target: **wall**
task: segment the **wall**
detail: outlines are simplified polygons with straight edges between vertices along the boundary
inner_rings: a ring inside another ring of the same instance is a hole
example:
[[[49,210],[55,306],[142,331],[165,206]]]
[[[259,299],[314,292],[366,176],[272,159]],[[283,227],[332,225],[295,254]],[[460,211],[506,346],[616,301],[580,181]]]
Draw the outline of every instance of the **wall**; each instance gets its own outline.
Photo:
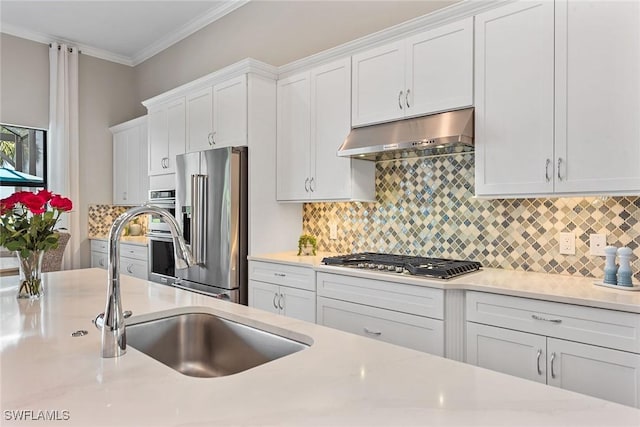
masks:
[[[597,197],[578,198],[487,200],[474,198],[474,153],[465,153],[432,158],[414,158],[376,163],[377,203],[317,203],[304,205],[303,230],[318,237],[319,250],[341,253],[368,251],[475,260],[487,267],[586,276],[603,277],[604,257],[589,256],[589,233],[606,233],[608,245],[628,246],[634,250],[633,270],[636,279],[640,281],[640,197],[613,197],[603,200]],[[559,255],[557,232],[570,231],[576,234],[576,256]],[[329,240],[329,221],[338,223],[338,240]]]
[[[249,57],[277,66],[283,65],[419,16],[454,3],[460,0],[440,1],[253,1],[144,62],[136,67],[139,100],[142,101],[243,59]]]
[[[2,123],[47,129],[49,124],[49,61],[47,45],[0,33],[0,122]]]
[[[80,201],[74,200],[74,214],[80,215],[82,267],[90,266],[87,208],[89,204],[110,203],[112,198],[112,139],[108,127],[133,118],[138,111],[135,93],[135,74],[133,68],[80,54],[79,60],[80,181]],[[0,121],[18,125],[49,128],[49,54],[47,45],[7,35],[0,33],[0,58],[1,62],[0,81]]]

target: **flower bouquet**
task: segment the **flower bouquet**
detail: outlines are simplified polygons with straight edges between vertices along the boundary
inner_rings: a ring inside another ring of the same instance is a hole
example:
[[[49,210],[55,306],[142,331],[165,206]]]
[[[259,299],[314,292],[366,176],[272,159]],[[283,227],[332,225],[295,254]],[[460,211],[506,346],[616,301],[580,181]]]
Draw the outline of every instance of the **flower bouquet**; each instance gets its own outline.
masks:
[[[36,193],[25,191],[17,192],[4,199],[0,200],[0,246],[4,246],[8,250],[16,252],[20,265],[20,286],[17,298],[39,298],[44,292],[41,276],[42,259],[45,252],[58,247],[59,234],[54,229],[62,213],[72,210],[72,204],[71,200],[45,190]]]

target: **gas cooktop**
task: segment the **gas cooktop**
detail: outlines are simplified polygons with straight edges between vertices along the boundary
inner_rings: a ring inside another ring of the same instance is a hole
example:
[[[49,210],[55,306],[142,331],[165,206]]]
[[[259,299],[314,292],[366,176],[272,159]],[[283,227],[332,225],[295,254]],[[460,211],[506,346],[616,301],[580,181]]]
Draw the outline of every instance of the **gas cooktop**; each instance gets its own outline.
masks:
[[[482,267],[479,262],[471,261],[420,257],[392,254],[366,252],[332,257],[325,257],[322,261],[325,265],[340,266],[352,268],[369,269],[420,276],[444,279],[448,279],[478,270]]]

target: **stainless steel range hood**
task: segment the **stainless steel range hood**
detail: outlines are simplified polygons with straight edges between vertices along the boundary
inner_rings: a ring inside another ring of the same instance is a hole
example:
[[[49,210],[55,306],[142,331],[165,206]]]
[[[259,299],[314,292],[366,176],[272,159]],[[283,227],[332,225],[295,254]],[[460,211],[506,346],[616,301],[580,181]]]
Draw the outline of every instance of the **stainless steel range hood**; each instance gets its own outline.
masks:
[[[433,149],[442,149],[448,146],[473,146],[474,128],[474,108],[452,111],[437,114],[358,128],[353,129],[338,151],[338,156],[370,160],[375,160],[388,153],[398,154],[404,151],[429,151]]]

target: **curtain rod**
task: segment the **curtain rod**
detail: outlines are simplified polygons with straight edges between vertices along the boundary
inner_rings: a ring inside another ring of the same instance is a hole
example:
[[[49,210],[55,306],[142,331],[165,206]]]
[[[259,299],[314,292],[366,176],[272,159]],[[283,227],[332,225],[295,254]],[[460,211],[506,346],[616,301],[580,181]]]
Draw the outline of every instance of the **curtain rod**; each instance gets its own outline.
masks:
[[[69,53],[72,53],[74,48],[73,47],[69,47],[68,49]],[[57,47],[58,51],[59,49],[60,51],[61,47],[59,44]],[[79,54],[83,53],[82,52],[81,50],[77,49]],[[51,43],[49,43],[49,46],[50,48],[53,47]]]

